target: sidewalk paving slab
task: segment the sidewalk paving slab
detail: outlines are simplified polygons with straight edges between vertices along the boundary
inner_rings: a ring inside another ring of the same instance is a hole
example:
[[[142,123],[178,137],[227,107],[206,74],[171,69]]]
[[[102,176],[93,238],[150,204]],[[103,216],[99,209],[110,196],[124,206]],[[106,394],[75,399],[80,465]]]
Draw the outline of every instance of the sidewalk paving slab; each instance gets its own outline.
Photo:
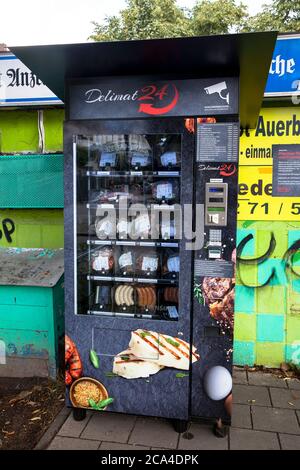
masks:
[[[247,373],[246,370],[236,368],[235,366],[233,369],[233,380],[234,384],[238,384],[247,385],[248,383]]]
[[[300,410],[300,390],[284,390],[277,388],[270,388],[271,399],[274,407],[277,408],[287,408],[297,410],[295,409]]]
[[[85,419],[81,421],[75,421],[73,417],[72,412],[69,416],[61,428],[58,433],[59,436],[71,437],[78,438],[91,418],[92,414],[92,412],[91,411],[87,411],[87,415]]]
[[[278,439],[277,434],[272,432],[258,431],[252,430],[231,428],[230,433],[230,450],[280,450],[280,447]]]
[[[188,432],[191,438],[186,440],[186,433],[180,435],[175,432],[171,423],[167,419],[136,416],[107,412],[103,413],[88,411],[85,421],[75,421],[69,408],[64,408],[60,413],[37,445],[37,449],[46,448],[51,449],[67,449],[138,450],[145,450],[150,449],[160,451],[174,449],[193,450],[253,449],[291,449],[300,450],[300,381],[296,379],[281,379],[277,376],[263,372],[251,372],[234,367],[234,371],[233,402],[234,400],[232,423],[229,436],[218,438],[212,433],[212,425],[192,423]]]
[[[193,434],[193,439],[185,439],[183,434],[180,435],[178,449],[183,450],[228,450],[228,436],[222,438],[218,438],[214,435],[212,430],[212,426],[193,423],[190,428],[188,432]]]
[[[64,407],[58,414],[55,419],[47,430],[43,435],[35,447],[34,450],[43,450],[47,448],[52,440],[57,435],[70,414],[70,409],[66,407]]]
[[[252,429],[251,413],[250,406],[248,405],[238,404],[234,404],[232,414],[232,427],[239,428],[243,428]]]
[[[290,378],[292,379],[286,380],[286,381],[288,388],[293,389],[300,390],[300,380],[295,378]]]
[[[126,444],[117,443],[113,442],[102,442],[99,449],[102,450],[130,450],[134,451],[143,450],[148,450],[151,448],[149,447],[141,446]]]
[[[103,441],[123,443],[127,443],[130,434],[136,421],[136,416],[106,412],[94,412],[90,420],[81,435],[81,438],[86,439],[91,439]]]
[[[135,426],[129,440],[129,444],[144,445],[154,447],[162,447],[168,449],[175,449],[177,446],[179,434],[174,431],[172,424],[168,421],[164,419],[160,418],[147,418],[139,417],[136,422]]]
[[[235,385],[233,389],[233,404],[244,404],[260,406],[271,406],[270,397],[267,388],[262,386]]]
[[[100,443],[100,441],[87,440],[79,438],[56,436],[48,448],[48,450],[98,450]]]
[[[279,434],[280,441],[282,450],[300,450],[300,436],[287,434]]]
[[[296,434],[300,435],[300,428],[297,419],[295,411],[287,409],[282,409],[266,407],[252,407],[252,411],[253,427],[256,430],[261,430],[277,432],[285,433]]]
[[[287,388],[287,386],[286,381],[271,373],[249,372],[248,370],[248,381],[250,385],[264,386],[275,387],[283,388]]]

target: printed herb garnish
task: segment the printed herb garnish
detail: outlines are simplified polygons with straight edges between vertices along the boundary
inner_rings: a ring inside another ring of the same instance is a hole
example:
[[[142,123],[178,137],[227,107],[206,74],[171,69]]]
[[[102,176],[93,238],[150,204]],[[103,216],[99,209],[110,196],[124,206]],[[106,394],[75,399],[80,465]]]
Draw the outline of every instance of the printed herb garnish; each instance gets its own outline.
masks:
[[[180,345],[181,344],[177,342],[171,338],[165,338],[166,342],[167,342],[173,346],[175,347],[179,347]]]
[[[147,336],[151,335],[151,333],[147,331],[142,331],[140,334],[141,338],[143,338],[143,339]]]
[[[118,374],[116,374],[112,372],[105,372],[105,376],[108,377],[118,377]]]
[[[130,359],[131,358],[127,355],[123,355],[125,356],[120,356],[120,358],[124,361],[129,361]]]
[[[93,399],[89,399],[89,403],[90,407],[94,409],[95,410],[100,411],[102,410],[110,404],[113,403],[114,399],[112,398],[106,398],[108,399],[100,400],[100,401],[96,403]]]
[[[204,300],[200,284],[195,283],[194,286],[194,290],[193,288],[195,298],[196,298],[200,305],[204,305]]]

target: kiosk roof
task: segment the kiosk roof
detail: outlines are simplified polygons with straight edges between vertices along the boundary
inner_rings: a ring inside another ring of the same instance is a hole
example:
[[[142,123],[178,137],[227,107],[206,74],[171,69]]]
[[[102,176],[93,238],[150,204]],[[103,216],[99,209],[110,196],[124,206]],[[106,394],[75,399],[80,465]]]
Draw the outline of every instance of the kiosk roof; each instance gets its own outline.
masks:
[[[65,101],[65,79],[78,78],[86,78],[110,76],[150,75],[167,76],[171,78],[191,78],[240,76],[240,119],[243,126],[254,127],[260,109],[277,34],[276,32],[253,33],[191,37],[187,38],[84,43],[80,44],[10,47],[11,51],[41,79],[61,100]]]

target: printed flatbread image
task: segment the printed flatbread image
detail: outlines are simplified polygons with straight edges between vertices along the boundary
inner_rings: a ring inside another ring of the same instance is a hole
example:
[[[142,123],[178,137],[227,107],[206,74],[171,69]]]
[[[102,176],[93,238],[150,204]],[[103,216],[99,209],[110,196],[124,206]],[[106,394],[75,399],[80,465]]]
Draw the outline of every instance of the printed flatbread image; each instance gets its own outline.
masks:
[[[135,378],[148,377],[158,372],[162,369],[167,367],[184,370],[189,370],[190,364],[190,354],[192,363],[198,361],[200,357],[196,352],[196,349],[193,345],[190,353],[190,344],[181,339],[147,330],[138,329],[130,333],[131,337],[128,349],[120,353],[114,358],[113,371],[116,374],[128,379]]]

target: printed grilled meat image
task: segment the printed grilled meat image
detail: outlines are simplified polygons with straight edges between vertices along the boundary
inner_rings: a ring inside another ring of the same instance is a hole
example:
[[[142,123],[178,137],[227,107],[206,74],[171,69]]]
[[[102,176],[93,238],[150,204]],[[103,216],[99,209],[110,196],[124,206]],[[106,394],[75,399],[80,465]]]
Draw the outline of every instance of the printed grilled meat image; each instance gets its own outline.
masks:
[[[211,317],[215,319],[223,331],[233,334],[234,318],[234,306],[235,284],[235,278],[231,279],[230,278],[204,277],[202,284],[202,293],[206,304],[208,305]],[[234,264],[236,263],[236,250],[233,250],[231,259]]]
[[[234,317],[234,280],[227,278],[207,278],[209,277],[203,279],[202,287],[202,291],[205,301],[209,308],[210,314],[219,324],[223,331],[227,331],[231,334],[233,333]]]
[[[223,330],[227,330],[231,334],[233,333],[234,319],[234,286],[225,297],[219,302],[215,302],[209,305],[211,316],[218,322]]]
[[[229,291],[231,289],[232,283],[231,279],[227,278],[221,278],[205,277],[203,280],[202,287],[203,295],[206,303],[209,304],[220,300],[224,298],[224,297]]]

